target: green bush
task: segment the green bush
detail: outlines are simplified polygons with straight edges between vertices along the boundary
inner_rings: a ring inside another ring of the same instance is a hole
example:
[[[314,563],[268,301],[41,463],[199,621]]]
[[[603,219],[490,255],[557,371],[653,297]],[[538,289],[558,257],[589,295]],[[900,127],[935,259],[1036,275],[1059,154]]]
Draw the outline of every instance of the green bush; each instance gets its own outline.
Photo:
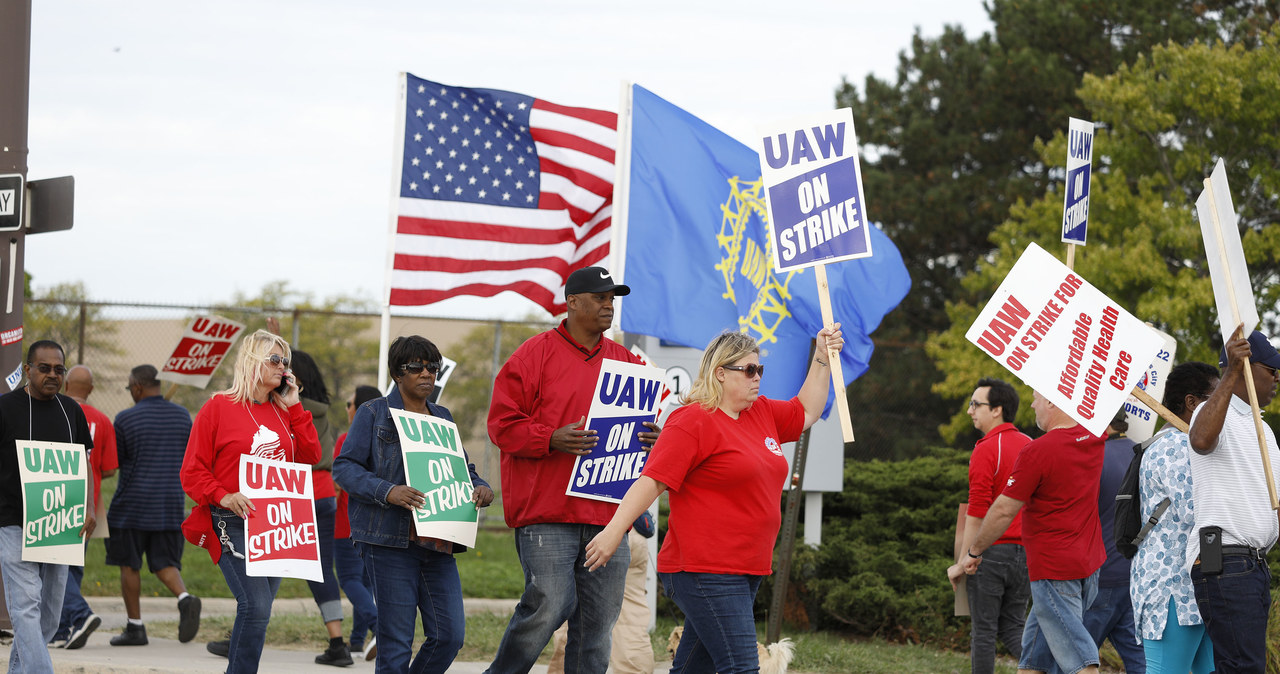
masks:
[[[968,452],[938,448],[917,459],[894,462],[851,462],[846,465],[844,492],[825,496],[822,545],[817,548],[798,546],[790,579],[813,627],[919,643],[926,641],[944,646],[961,646],[967,641],[968,620],[952,616],[954,598],[944,571],[953,561],[954,529],[958,504],[966,500]]]

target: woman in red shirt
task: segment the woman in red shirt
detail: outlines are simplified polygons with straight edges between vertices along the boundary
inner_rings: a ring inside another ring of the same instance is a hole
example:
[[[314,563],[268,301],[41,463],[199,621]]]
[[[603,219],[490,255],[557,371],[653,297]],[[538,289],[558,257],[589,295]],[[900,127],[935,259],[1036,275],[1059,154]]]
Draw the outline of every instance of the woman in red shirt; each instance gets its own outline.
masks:
[[[228,674],[257,672],[273,602],[281,578],[249,577],[246,573],[244,520],[254,515],[254,503],[240,491],[239,476],[240,457],[246,454],[264,458],[310,464],[320,461],[321,448],[311,416],[300,403],[298,385],[289,373],[290,347],[282,338],[262,329],[244,338],[240,346],[231,388],[214,394],[195,417],[181,471],[181,481],[185,492],[197,503],[193,519],[202,506],[210,509],[214,535],[222,545],[211,552],[238,604],[230,641]]]
[[[685,614],[684,632],[671,671],[758,672],[753,602],[762,578],[771,573],[772,550],[780,525],[779,495],[789,470],[780,445],[794,441],[821,416],[830,388],[828,354],[844,345],[838,323],[817,333],[817,349],[799,394],[785,403],[758,396],[763,369],[755,340],[739,332],[722,332],[704,351],[698,376],[681,408],[672,413],[638,479],[628,491],[608,526],[588,544],[586,564],[592,571],[608,562],[632,522],[664,491],[669,492],[670,510],[667,535],[657,559],[657,571],[666,591]]]

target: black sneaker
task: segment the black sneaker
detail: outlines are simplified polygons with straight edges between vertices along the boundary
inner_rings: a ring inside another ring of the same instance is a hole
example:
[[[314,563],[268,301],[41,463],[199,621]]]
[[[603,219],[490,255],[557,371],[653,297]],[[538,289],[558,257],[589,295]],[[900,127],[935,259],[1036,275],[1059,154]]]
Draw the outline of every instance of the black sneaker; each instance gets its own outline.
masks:
[[[95,614],[90,614],[79,627],[72,630],[64,648],[69,650],[82,648],[86,644],[89,637],[100,625],[101,621],[100,617]]]
[[[350,666],[354,664],[349,648],[346,643],[342,643],[335,646],[331,645],[326,651],[315,658],[317,664],[336,666]]]
[[[206,648],[209,653],[222,657],[228,657],[230,644],[231,631],[227,631],[227,640],[208,642]]]
[[[112,646],[140,646],[149,644],[146,632],[145,625],[135,625],[129,622],[122,633],[109,641]]]
[[[189,595],[178,602],[180,617],[178,631],[178,640],[182,643],[187,643],[194,639],[199,630],[201,611],[201,599],[193,595]]]

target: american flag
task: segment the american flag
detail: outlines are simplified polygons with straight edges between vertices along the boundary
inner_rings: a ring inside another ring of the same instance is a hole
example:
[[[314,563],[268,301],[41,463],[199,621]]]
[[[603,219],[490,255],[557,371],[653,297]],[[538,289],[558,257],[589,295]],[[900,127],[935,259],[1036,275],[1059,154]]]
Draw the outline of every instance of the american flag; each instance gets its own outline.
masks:
[[[453,296],[493,296],[509,289],[531,300],[554,315],[565,311],[563,287],[571,271],[604,260],[609,252],[617,115],[606,111],[562,106],[513,92],[447,86],[406,74],[406,102],[403,152],[390,290],[390,305],[427,305]]]

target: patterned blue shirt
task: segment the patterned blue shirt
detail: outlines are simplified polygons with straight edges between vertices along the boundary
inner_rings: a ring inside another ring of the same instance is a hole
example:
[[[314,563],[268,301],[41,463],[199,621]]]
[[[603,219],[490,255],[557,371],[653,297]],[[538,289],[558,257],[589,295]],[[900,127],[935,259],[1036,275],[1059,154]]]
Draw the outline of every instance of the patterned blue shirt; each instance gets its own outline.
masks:
[[[186,502],[180,479],[180,471],[192,425],[191,414],[184,408],[158,395],[140,399],[134,407],[121,411],[115,418],[119,472],[117,487],[107,515],[108,524],[112,528],[163,531],[179,530],[186,513]]]
[[[1188,435],[1171,427],[1159,436],[1146,450],[1141,463],[1140,485],[1141,511],[1145,522],[1165,496],[1171,499],[1170,506],[1140,546],[1131,566],[1131,597],[1137,631],[1142,639],[1160,640],[1167,623],[1170,596],[1174,599],[1177,623],[1185,626],[1202,624],[1188,570],[1184,562],[1188,541],[1196,535],[1189,454],[1191,450]]]

